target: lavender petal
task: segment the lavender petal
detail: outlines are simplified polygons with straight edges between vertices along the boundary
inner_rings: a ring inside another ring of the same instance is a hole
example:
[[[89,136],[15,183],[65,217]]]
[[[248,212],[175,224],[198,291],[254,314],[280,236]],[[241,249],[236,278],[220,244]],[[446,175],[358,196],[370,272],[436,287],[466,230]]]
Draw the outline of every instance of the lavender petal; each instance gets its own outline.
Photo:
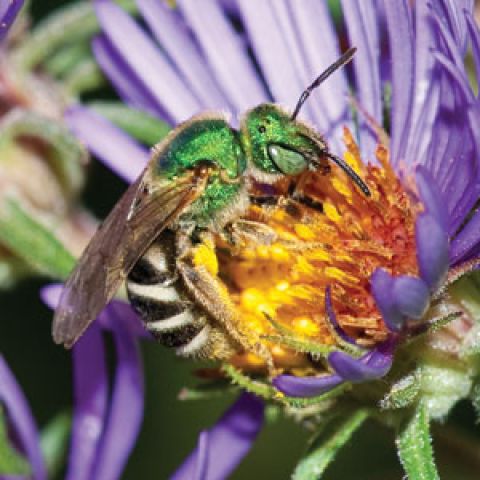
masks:
[[[282,104],[293,109],[304,87],[288,58],[288,50],[273,11],[269,2],[251,2],[251,0],[239,0],[238,5],[255,54],[275,102]],[[307,103],[299,116],[310,120],[309,112],[310,108]]]
[[[268,97],[249,58],[245,46],[228,21],[220,6],[217,2],[204,2],[201,9],[198,9],[198,2],[190,0],[178,0],[179,7],[192,28],[207,60],[218,81],[230,102],[239,113],[247,109],[264,102]]]
[[[378,24],[374,2],[363,2],[359,0],[343,0],[342,5],[347,29],[351,46],[356,46],[358,50],[353,65],[356,82],[357,99],[359,103],[380,126],[382,123],[382,97],[379,66],[380,50]],[[363,118],[360,125],[360,139],[362,151],[367,159],[373,159],[377,141],[376,136]]]
[[[195,469],[194,473],[193,480],[207,480],[208,451],[209,449],[209,433],[206,429],[199,434],[198,445],[196,451]]]
[[[149,158],[146,150],[119,129],[98,114],[87,108],[79,106],[69,108],[65,115],[65,119],[72,132],[85,142],[91,151],[102,160],[105,164],[126,181],[131,182],[135,180],[143,170]]]
[[[197,459],[202,458],[198,447],[191,453],[177,471],[172,475],[171,480],[196,480],[195,472],[206,472],[205,478],[209,480],[222,480],[227,478],[249,451],[263,424],[264,414],[264,406],[262,401],[250,394],[244,393],[239,398],[208,433],[208,444],[206,458],[207,465],[203,468],[198,465]]]
[[[137,4],[145,20],[162,47],[173,61],[185,80],[204,108],[213,109],[230,110],[230,106],[223,93],[217,85],[215,76],[208,69],[198,47],[191,37],[184,23],[176,10],[157,0],[138,0]]]
[[[0,403],[4,404],[6,410],[8,414],[8,419],[11,424],[13,430],[18,437],[21,449],[26,455],[29,461],[33,475],[36,480],[47,480],[47,472],[40,447],[39,436],[32,414],[27,401],[13,374],[9,368],[3,356],[0,354]]]
[[[394,278],[387,272],[381,268],[377,268],[372,275],[370,279],[372,294],[375,300],[377,307],[381,314],[385,324],[391,331],[396,332],[400,331],[404,327],[405,319],[395,303],[393,296]]]
[[[430,293],[428,287],[422,279],[411,276],[403,275],[394,278],[394,282],[392,295],[396,306],[402,314],[411,319],[421,319],[428,308],[430,300]]]
[[[23,6],[24,2],[23,0],[4,0],[0,6],[0,42],[5,38],[11,26],[15,20],[19,12]]]
[[[304,52],[307,70],[311,81],[329,65],[339,58],[340,52],[337,36],[327,4],[323,2],[302,2],[290,1],[289,5],[292,17],[295,21],[298,38]],[[343,69],[335,73],[335,78],[326,82],[312,94],[312,108],[313,120],[327,139],[333,151],[340,152],[345,148],[342,141],[344,125],[351,126],[351,114],[349,106],[344,100],[348,92],[345,70]],[[322,48],[317,47],[322,44]]]
[[[272,384],[281,392],[291,397],[303,397],[301,398],[319,396],[331,390],[342,383],[344,381],[337,375],[327,375],[315,377],[299,377],[291,375],[279,375],[273,379]]]
[[[104,345],[101,330],[97,323],[93,323],[90,327],[74,346],[73,353],[74,397],[75,404],[73,418],[72,435],[67,476],[67,480],[88,480],[92,478],[92,470],[106,419],[108,399],[108,380]]]
[[[325,290],[325,310],[329,321],[335,331],[341,338],[347,342],[352,344],[356,344],[353,338],[348,335],[339,324],[336,317],[332,302],[331,295],[331,289],[328,285]]]
[[[415,232],[417,251],[417,260],[421,277],[433,292],[443,280],[448,270],[449,260],[449,250],[447,234],[433,216],[422,212],[417,218]]]
[[[92,40],[92,50],[96,60],[103,72],[109,79],[124,102],[131,106],[148,112],[165,120],[167,116],[163,110],[157,106],[156,101],[145,87],[136,74],[123,59],[111,44],[105,35],[99,35]]]
[[[185,120],[200,110],[200,104],[186,86],[182,79],[157,48],[153,42],[125,11],[109,0],[96,0],[94,4],[98,20],[104,33],[108,38],[112,45],[130,67],[136,73],[150,93],[155,98],[158,105],[166,111],[174,122]]]
[[[420,165],[416,169],[416,184],[420,198],[426,212],[434,217],[442,228],[447,229],[448,225],[448,214],[439,188],[435,180],[429,171],[425,167]]]
[[[409,132],[409,124],[408,120],[411,114],[411,108],[413,96],[413,86],[414,62],[413,53],[414,49],[413,42],[413,32],[411,12],[408,0],[400,0],[393,2],[386,0],[384,4],[390,43],[390,57],[392,61],[392,99],[391,122],[391,159],[395,163],[404,158],[406,144]]]
[[[336,351],[329,354],[328,359],[329,364],[342,379],[355,383],[381,378],[387,374],[391,367],[393,359],[393,355],[391,349],[387,349],[379,346],[378,348],[359,359],[354,358],[344,352]]]
[[[469,257],[471,253],[477,250],[480,243],[480,211],[477,211],[462,230],[460,232],[453,240],[450,249],[450,261],[452,265],[457,264]]]
[[[110,308],[108,312],[116,317],[112,323],[117,358],[114,382],[109,414],[97,452],[92,478],[98,478],[104,480],[114,480],[120,478],[122,472],[129,455],[135,443],[140,427],[143,416],[144,392],[143,369],[137,343],[132,333],[128,319],[118,315]],[[128,421],[124,418],[128,411]]]

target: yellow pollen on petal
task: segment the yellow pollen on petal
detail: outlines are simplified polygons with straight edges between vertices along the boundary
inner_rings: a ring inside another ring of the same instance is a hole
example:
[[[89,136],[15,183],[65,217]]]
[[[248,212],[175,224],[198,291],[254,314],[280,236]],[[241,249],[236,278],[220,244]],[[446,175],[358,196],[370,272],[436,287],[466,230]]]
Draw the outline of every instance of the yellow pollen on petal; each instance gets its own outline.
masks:
[[[314,240],[315,238],[315,234],[311,228],[307,226],[302,224],[297,224],[299,225],[295,225],[295,232],[301,239],[308,240]]]
[[[335,267],[326,267],[324,271],[325,274],[328,278],[333,279],[355,283],[358,283],[359,280],[353,276]]]
[[[333,178],[332,180],[332,184],[335,189],[345,197],[350,199],[351,197],[352,199],[352,192],[344,182],[337,178]]]

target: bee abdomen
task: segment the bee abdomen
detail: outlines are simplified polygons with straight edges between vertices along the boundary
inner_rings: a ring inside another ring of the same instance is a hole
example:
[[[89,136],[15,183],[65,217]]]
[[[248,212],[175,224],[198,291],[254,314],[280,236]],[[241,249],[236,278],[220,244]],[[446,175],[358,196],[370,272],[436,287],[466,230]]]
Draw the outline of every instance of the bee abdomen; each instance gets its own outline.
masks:
[[[175,267],[171,259],[175,257],[170,249],[170,235],[162,235],[161,244],[158,240],[145,254],[130,273],[127,282],[128,296],[133,307],[141,317],[147,329],[155,338],[158,342],[168,347],[175,347],[178,355],[187,356],[193,356],[199,354],[206,345],[209,339],[210,327],[207,320],[187,297],[180,279],[174,273]]]

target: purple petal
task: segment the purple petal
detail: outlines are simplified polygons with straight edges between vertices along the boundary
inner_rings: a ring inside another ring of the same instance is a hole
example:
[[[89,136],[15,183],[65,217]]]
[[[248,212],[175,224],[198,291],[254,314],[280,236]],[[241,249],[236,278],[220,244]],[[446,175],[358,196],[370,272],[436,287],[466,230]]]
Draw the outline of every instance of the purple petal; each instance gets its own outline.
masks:
[[[416,169],[416,184],[420,198],[426,212],[434,217],[442,228],[447,229],[448,223],[448,213],[442,197],[442,195],[435,180],[427,169],[423,166],[418,166]]]
[[[191,453],[177,471],[172,475],[171,480],[196,480],[200,478],[211,480],[222,480],[228,477],[249,451],[263,424],[264,414],[264,406],[262,401],[250,394],[244,392],[234,404],[208,433],[208,447],[200,445],[202,449],[207,450],[206,455],[199,451],[199,446]],[[203,469],[196,461],[204,457],[207,464]],[[204,477],[196,477],[195,473],[207,472]],[[205,434],[202,434],[201,439],[205,441]]]
[[[128,320],[115,312],[111,305],[108,310],[109,315],[115,316],[112,325],[117,357],[116,368],[111,403],[107,421],[104,426],[104,431],[98,448],[92,477],[104,480],[114,480],[119,478],[137,438],[143,416],[144,392],[143,370],[137,342],[131,330]]]
[[[386,375],[391,368],[393,357],[392,349],[380,346],[376,349],[359,359],[354,358],[344,352],[336,351],[329,354],[328,359],[329,364],[342,379],[355,383],[380,378]]]
[[[449,250],[447,234],[437,221],[431,214],[423,213],[417,216],[415,232],[417,251],[417,260],[421,277],[433,292],[443,280],[448,270],[449,260]]]
[[[4,0],[0,5],[0,42],[4,39],[23,5],[24,1],[22,0]]]
[[[394,278],[394,282],[392,295],[396,306],[401,313],[407,317],[413,319],[421,319],[424,315],[429,305],[430,299],[430,293],[428,287],[424,281],[416,277],[403,275]]]
[[[454,239],[452,242],[450,250],[450,262],[454,265],[467,258],[473,251],[477,250],[480,243],[480,211],[477,211],[466,225]]]
[[[289,2],[292,17],[296,24],[296,32],[305,56],[305,61],[309,78],[308,84],[329,65],[339,58],[340,54],[337,35],[334,29],[331,16],[326,2],[294,2]],[[311,104],[314,122],[326,137],[333,150],[340,152],[344,147],[342,140],[343,136],[343,126],[351,123],[350,109],[345,99],[348,92],[345,70],[335,72],[335,78],[326,82],[312,94]],[[322,44],[322,48],[317,47]]]
[[[410,164],[416,162],[423,161],[424,148],[420,149],[419,144],[431,141],[429,136],[424,133],[432,130],[428,129],[431,122],[431,117],[430,113],[435,104],[434,100],[435,95],[432,91],[433,66],[434,62],[431,53],[432,48],[435,46],[437,40],[432,23],[432,11],[430,0],[416,0],[415,5],[415,47],[414,56],[415,60],[414,69],[414,76],[415,80],[413,86],[412,110],[410,119],[411,127],[407,140],[405,159]]]
[[[372,275],[370,279],[372,294],[385,324],[391,331],[396,332],[400,331],[404,325],[405,319],[404,317],[397,307],[393,296],[394,278],[387,272],[381,268],[377,268]]]
[[[291,397],[303,397],[301,398],[319,396],[331,390],[342,383],[344,381],[337,375],[327,375],[315,377],[298,377],[290,375],[279,375],[272,380],[273,385],[281,392]]]
[[[253,2],[249,0],[239,0],[238,5],[255,54],[275,102],[282,104],[293,109],[299,97],[305,86],[292,67],[287,46],[271,6],[270,2]],[[302,118],[309,118],[310,107],[307,103],[301,113]]]
[[[67,480],[90,480],[92,476],[92,470],[106,419],[108,399],[108,381],[106,365],[105,350],[100,326],[95,321],[79,340],[73,349],[74,402],[75,402],[70,453],[67,476]]]
[[[76,106],[70,108],[65,115],[65,119],[72,132],[85,142],[89,149],[105,163],[110,168],[121,177],[129,182],[134,181],[144,169],[149,157],[145,149],[123,132],[98,114],[85,107]]]
[[[345,341],[352,344],[357,344],[343,329],[339,324],[336,317],[332,302],[331,295],[331,289],[328,285],[325,290],[325,310],[329,321],[332,326],[337,334]]]
[[[393,163],[404,158],[406,142],[408,138],[409,124],[408,120],[410,115],[413,96],[413,73],[414,63],[413,54],[414,50],[411,12],[408,0],[399,0],[392,2],[387,0],[384,4],[390,43],[390,56],[392,63],[392,97],[391,120],[391,151]]]
[[[202,8],[198,9],[198,1],[186,0],[178,0],[178,5],[193,30],[207,60],[217,80],[226,94],[230,102],[239,113],[263,102],[268,98],[265,90],[259,79],[245,47],[239,36],[228,21],[220,6],[217,2],[202,2]]]
[[[183,75],[190,88],[198,98],[204,108],[230,110],[230,105],[216,83],[216,79],[208,69],[198,47],[193,40],[186,27],[185,23],[181,19],[176,10],[157,0],[138,0],[137,4],[145,20],[162,47],[167,53],[175,64],[177,68]]]
[[[199,434],[198,443],[196,450],[195,469],[193,477],[192,476],[193,480],[206,480],[207,478],[208,453],[209,449],[209,433],[206,429]]]
[[[472,55],[474,60],[477,79],[480,74],[480,32],[475,20],[472,15],[468,11],[465,14],[470,42],[472,49]],[[478,97],[477,100],[478,103]]]
[[[50,309],[54,310],[57,308],[63,289],[63,284],[51,284],[40,289],[40,296],[42,300]]]
[[[165,120],[167,115],[157,104],[154,98],[139,79],[136,74],[122,58],[104,35],[98,35],[92,42],[92,49],[96,60],[104,73],[112,83],[120,97],[129,105],[149,112]]]
[[[2,355],[0,355],[0,403],[4,404],[7,414],[7,419],[18,438],[21,449],[28,458],[35,480],[42,480],[47,479],[47,473],[40,447],[39,436],[34,420],[26,399],[14,376]]]
[[[103,31],[108,38],[112,45],[130,67],[138,76],[150,93],[156,100],[158,106],[164,108],[175,122],[183,121],[199,111],[200,105],[169,62],[163,57],[160,51],[146,34],[133,20],[127,13],[109,0],[96,0],[94,3],[97,16]]]
[[[150,340],[154,337],[146,330],[141,320],[129,304],[121,300],[113,300],[100,315],[96,320],[103,329],[115,330],[115,321],[116,317],[122,317],[128,323],[128,327],[133,335],[141,338]],[[45,287],[40,290],[40,296],[43,302],[53,310],[57,308],[63,288],[62,284],[52,284]],[[111,315],[105,310],[113,309],[116,315]]]
[[[382,109],[379,61],[380,53],[378,22],[374,2],[366,2],[359,0],[342,0],[342,6],[351,46],[356,46],[358,50],[353,65],[356,82],[356,95],[359,103],[380,126],[382,122]],[[377,141],[376,136],[362,118],[360,135],[361,147],[367,159],[373,159]]]

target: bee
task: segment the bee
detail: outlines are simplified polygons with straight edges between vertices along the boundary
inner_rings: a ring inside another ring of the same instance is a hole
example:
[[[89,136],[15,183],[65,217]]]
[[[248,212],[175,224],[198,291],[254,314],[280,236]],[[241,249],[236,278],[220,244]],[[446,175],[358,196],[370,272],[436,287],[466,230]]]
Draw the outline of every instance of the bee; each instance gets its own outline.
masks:
[[[245,331],[222,282],[203,267],[196,266],[193,259],[195,250],[202,243],[212,241],[213,234],[224,232],[226,224],[234,222],[245,213],[251,201],[249,193],[253,184],[269,185],[285,177],[294,177],[307,170],[328,170],[330,160],[340,166],[366,195],[370,194],[368,187],[345,161],[331,153],[322,137],[311,128],[296,118],[302,106],[313,90],[335,71],[352,59],[356,49],[351,48],[329,67],[302,93],[292,114],[271,103],[261,104],[243,115],[239,131],[233,129],[221,114],[206,113],[195,116],[171,131],[163,141],[153,148],[151,157],[142,174],[127,190],[93,237],[66,283],[53,322],[53,339],[70,348],[115,294],[126,278],[129,298],[150,332],[163,344],[174,347],[180,355],[223,359],[240,350],[254,351],[264,358],[270,356],[262,348],[252,332]]]

